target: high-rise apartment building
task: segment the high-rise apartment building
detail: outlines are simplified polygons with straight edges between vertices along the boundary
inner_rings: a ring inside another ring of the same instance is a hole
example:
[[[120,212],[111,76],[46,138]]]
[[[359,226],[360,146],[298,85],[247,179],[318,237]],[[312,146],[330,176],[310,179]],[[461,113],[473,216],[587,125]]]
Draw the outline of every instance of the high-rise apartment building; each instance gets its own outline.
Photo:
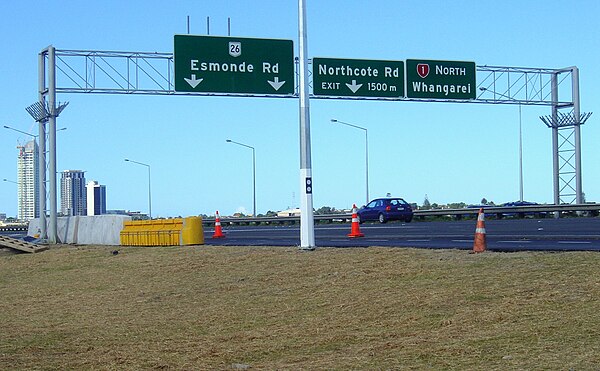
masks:
[[[100,185],[97,181],[89,181],[86,186],[87,190],[87,215],[89,216],[106,214],[106,188],[104,185]]]
[[[86,198],[85,179],[84,172],[80,170],[66,170],[62,172],[61,181],[61,211],[62,215],[67,216],[86,215]]]
[[[29,220],[40,216],[39,203],[38,164],[39,155],[38,152],[38,146],[35,140],[27,142],[24,146],[16,146],[19,151],[17,162],[18,213],[18,219],[23,220]]]

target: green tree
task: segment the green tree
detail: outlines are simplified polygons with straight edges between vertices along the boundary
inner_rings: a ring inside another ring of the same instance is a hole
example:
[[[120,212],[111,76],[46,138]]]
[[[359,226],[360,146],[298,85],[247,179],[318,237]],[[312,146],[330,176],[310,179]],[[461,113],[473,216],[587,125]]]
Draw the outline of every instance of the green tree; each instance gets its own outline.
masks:
[[[431,204],[428,198],[427,194],[426,193],[421,209],[426,210],[432,209],[431,208]]]
[[[323,206],[315,211],[315,214],[320,215],[332,214],[336,213],[336,209],[328,206]]]

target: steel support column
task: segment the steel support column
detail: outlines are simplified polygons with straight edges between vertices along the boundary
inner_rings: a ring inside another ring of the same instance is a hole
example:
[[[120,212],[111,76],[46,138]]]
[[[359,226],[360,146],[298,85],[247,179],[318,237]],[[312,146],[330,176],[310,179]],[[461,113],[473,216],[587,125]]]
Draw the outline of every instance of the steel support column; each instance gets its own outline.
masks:
[[[48,168],[49,182],[49,212],[50,220],[48,234],[48,239],[49,243],[56,244],[58,240],[57,231],[57,183],[56,160],[56,65],[55,48],[49,45],[48,50],[48,106],[49,112],[48,143],[49,153],[48,160],[49,164]]]
[[[556,205],[560,204],[560,196],[559,155],[558,132],[558,125],[552,125],[552,142],[553,164],[553,185],[554,187],[553,192],[554,204]],[[552,122],[557,122],[558,112],[558,74],[554,73],[551,78],[552,112],[551,111]],[[558,217],[557,212],[554,217]]]
[[[46,196],[47,198],[46,188],[46,120],[38,120],[39,128],[39,140],[38,149],[39,153],[38,160],[38,191],[39,203],[40,237],[42,239],[47,239],[46,203]],[[40,106],[45,108],[45,57],[43,53],[38,54],[38,93]]]
[[[555,204],[574,203],[580,204],[584,202],[584,195],[582,187],[581,148],[581,138],[580,127],[590,117],[591,113],[582,114],[580,110],[579,87],[579,72],[577,67],[570,67],[566,69],[556,71],[551,78],[552,112],[550,116],[540,117],[547,126],[552,129],[554,201]],[[564,105],[558,102],[558,78],[561,73],[569,73],[572,78],[572,103]],[[559,112],[560,109],[571,109],[568,113]]]
[[[573,124],[575,145],[575,155],[576,199],[576,204],[581,204],[584,202],[583,197],[581,164],[581,143],[580,130],[581,116],[580,109],[579,86],[579,68],[574,66],[571,70],[572,72],[572,89],[573,111],[574,120]]]

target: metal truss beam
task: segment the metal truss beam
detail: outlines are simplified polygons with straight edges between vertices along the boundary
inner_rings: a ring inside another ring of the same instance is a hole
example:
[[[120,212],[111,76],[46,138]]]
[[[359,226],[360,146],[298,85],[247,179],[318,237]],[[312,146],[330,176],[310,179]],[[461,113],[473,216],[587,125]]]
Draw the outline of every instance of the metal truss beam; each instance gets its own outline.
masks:
[[[573,107],[574,99],[570,92],[573,79],[572,67],[561,69],[487,66],[483,66],[477,66],[477,78],[479,93],[476,100],[481,103],[531,105],[556,105],[560,107]],[[560,89],[563,94],[557,100],[553,100],[552,93],[552,84],[553,76],[557,76],[557,88],[566,85],[570,88],[564,91]]]
[[[174,87],[174,57],[172,53],[69,50],[56,50],[57,92],[62,93],[131,94],[162,95],[215,96],[261,97],[266,98],[297,98],[299,89],[296,84],[296,93],[292,96],[248,94],[189,93],[175,92]],[[311,99],[377,100],[388,101],[439,102],[538,105],[553,105],[551,94],[551,76],[560,75],[559,84],[570,84],[572,77],[571,69],[528,68],[518,67],[477,66],[478,95],[476,99],[463,101],[438,99],[384,98],[344,97],[325,97],[310,95]],[[557,104],[561,106],[573,106],[573,99],[569,96],[565,96]],[[309,76],[312,85],[312,63],[309,63]]]

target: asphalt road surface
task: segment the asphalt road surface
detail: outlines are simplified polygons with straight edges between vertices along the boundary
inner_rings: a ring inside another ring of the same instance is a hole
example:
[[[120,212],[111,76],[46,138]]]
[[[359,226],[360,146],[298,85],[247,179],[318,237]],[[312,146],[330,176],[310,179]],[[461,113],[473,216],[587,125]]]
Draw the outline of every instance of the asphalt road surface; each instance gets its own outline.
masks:
[[[360,225],[360,230],[366,236],[359,238],[349,238],[351,224],[320,224],[315,226],[315,238],[317,247],[366,247],[370,246],[409,247],[444,249],[452,248],[461,249],[472,249],[476,223],[473,219],[468,221],[424,222],[375,224],[367,223]],[[550,251],[600,251],[600,218],[572,218],[556,219],[525,219],[485,220],[487,249],[494,251],[523,251],[527,250]],[[300,233],[298,224],[289,226],[223,226],[226,238],[212,240],[213,228],[205,228],[205,243],[212,245],[300,246]]]

